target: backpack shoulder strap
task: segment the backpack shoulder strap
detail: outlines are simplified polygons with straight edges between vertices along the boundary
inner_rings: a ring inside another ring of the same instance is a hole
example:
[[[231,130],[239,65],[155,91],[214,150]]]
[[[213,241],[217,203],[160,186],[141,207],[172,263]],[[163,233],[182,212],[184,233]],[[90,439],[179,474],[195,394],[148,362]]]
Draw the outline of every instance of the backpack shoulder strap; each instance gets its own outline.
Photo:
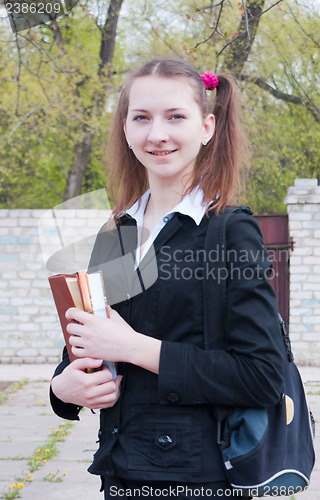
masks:
[[[204,247],[206,259],[206,266],[211,267],[211,272],[207,267],[203,282],[204,312],[204,341],[205,349],[225,349],[225,320],[227,312],[226,301],[227,294],[226,290],[227,262],[226,233],[226,229],[228,221],[235,213],[244,212],[252,214],[251,208],[243,206],[244,207],[228,207],[217,215],[213,213],[209,222]],[[215,257],[214,262],[209,256],[213,254]],[[214,336],[208,332],[214,331]]]

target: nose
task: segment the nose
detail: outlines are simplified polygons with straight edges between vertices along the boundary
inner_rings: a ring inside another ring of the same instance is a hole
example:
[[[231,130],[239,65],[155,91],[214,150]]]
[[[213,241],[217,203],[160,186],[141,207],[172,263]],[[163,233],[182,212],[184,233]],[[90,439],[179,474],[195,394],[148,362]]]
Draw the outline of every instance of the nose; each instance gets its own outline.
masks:
[[[169,137],[167,127],[167,125],[164,120],[160,119],[155,119],[151,121],[148,135],[147,140],[155,144],[168,141]]]

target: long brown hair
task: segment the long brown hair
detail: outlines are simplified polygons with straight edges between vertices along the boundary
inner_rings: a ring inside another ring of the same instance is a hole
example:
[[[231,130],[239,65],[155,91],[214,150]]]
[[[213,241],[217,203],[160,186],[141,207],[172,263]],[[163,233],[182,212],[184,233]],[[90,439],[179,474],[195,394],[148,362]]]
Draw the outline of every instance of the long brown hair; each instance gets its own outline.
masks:
[[[107,168],[109,172],[110,193],[115,204],[113,212],[115,220],[128,208],[139,199],[148,187],[148,181],[147,170],[137,159],[133,153],[128,147],[124,132],[124,124],[127,117],[130,91],[133,82],[137,78],[150,75],[175,79],[180,78],[187,78],[194,90],[196,101],[199,105],[203,118],[212,112],[215,116],[216,124],[214,135],[207,145],[201,147],[196,160],[193,176],[186,189],[185,194],[198,186],[203,190],[205,203],[215,200],[212,206],[218,212],[228,204],[239,184],[239,171],[246,148],[246,141],[239,123],[238,114],[238,91],[235,82],[231,77],[224,74],[218,75],[219,84],[217,88],[212,111],[210,109],[209,102],[203,81],[195,69],[189,65],[181,61],[173,59],[156,59],[150,61],[131,75],[121,93],[118,104],[114,114],[112,127],[107,149]]]

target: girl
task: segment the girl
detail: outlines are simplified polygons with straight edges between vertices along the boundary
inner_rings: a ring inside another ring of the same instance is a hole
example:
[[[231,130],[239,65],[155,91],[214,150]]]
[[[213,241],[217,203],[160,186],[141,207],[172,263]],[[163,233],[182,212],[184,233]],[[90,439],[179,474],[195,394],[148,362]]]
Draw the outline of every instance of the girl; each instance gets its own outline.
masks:
[[[233,271],[250,268],[250,280],[229,275],[227,282],[228,310],[219,312],[227,316],[227,350],[204,350],[203,291],[203,267],[208,258],[203,253],[205,237],[212,214],[216,215],[227,206],[236,188],[244,143],[237,119],[237,93],[233,81],[225,75],[200,74],[180,60],[152,60],[131,76],[121,94],[110,139],[112,193],[116,193],[113,215],[115,230],[101,229],[94,248],[89,268],[103,270],[107,289],[119,288],[120,267],[113,278],[105,265],[116,262],[115,247],[120,248],[124,258],[134,251],[131,274],[133,284],[123,279],[128,292],[119,300],[114,299],[110,319],[96,317],[74,308],[67,311],[72,351],[80,358],[70,364],[66,352],[51,383],[51,400],[54,411],[63,418],[77,419],[81,406],[100,410],[99,448],[88,471],[101,476],[106,499],[119,495],[164,496],[234,498],[224,472],[216,440],[217,424],[212,411],[212,405],[264,407],[277,403],[281,394],[282,374],[281,336],[279,329],[275,297],[267,278],[270,262],[264,249],[261,234],[253,218],[243,212],[232,216],[227,228],[227,248],[232,256]],[[103,359],[118,362],[118,375],[114,381],[107,366],[90,374],[86,369],[100,367]],[[216,94],[211,114],[206,90],[214,90]],[[148,282],[155,262],[158,276]],[[210,334],[215,335],[215,324]]]

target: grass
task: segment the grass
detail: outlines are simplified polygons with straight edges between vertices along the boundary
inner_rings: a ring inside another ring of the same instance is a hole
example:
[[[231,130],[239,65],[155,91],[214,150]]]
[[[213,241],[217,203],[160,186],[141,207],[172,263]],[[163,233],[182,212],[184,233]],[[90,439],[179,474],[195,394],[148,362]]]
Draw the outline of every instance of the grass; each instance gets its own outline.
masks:
[[[35,450],[28,463],[29,473],[25,476],[21,478],[17,478],[15,483],[0,493],[0,498],[6,500],[18,498],[21,498],[23,488],[26,484],[31,482],[33,473],[48,461],[54,457],[58,452],[56,444],[65,440],[65,438],[71,431],[73,423],[69,421],[66,421],[61,423],[60,427],[52,432],[48,437],[48,440],[41,446]],[[11,384],[3,391],[0,391],[0,405],[6,400],[15,392],[29,382],[28,378]],[[58,470],[55,474],[50,473],[43,479],[53,482],[61,482],[66,473],[61,474]],[[45,406],[44,402],[40,400],[37,406]],[[15,457],[14,460],[22,460],[22,457]],[[12,440],[9,436],[8,441]]]
[[[28,383],[28,379],[23,379],[23,380],[16,382],[10,385],[6,390],[2,391],[0,391],[0,405],[12,394],[22,387],[26,384]]]
[[[18,498],[21,498],[22,489],[24,485],[24,483],[17,483],[19,484],[15,484],[11,485],[7,491],[3,493],[3,494],[2,498],[6,500]]]
[[[29,471],[28,475],[18,479],[15,484],[13,484],[3,492],[1,497],[5,500],[21,498],[22,490],[25,484],[31,482],[33,473],[48,461],[54,457],[58,452],[56,444],[65,440],[66,436],[70,433],[73,426],[72,422],[68,421],[61,423],[60,427],[52,432],[49,436],[47,441],[41,446],[35,450],[28,463]],[[59,471],[53,474],[49,473],[44,480],[55,482],[61,482],[66,473],[60,474]]]
[[[30,468],[30,472],[33,472],[53,457],[59,452],[56,447],[56,443],[63,441],[70,431],[73,426],[72,422],[63,422],[59,428],[51,433],[47,442],[42,445],[41,447],[36,450],[28,464]]]
[[[68,473],[64,472],[63,474],[60,474],[60,472],[58,469],[57,472],[53,474],[50,472],[48,472],[46,478],[45,476],[44,481],[56,482],[60,482],[64,479],[62,478]]]

